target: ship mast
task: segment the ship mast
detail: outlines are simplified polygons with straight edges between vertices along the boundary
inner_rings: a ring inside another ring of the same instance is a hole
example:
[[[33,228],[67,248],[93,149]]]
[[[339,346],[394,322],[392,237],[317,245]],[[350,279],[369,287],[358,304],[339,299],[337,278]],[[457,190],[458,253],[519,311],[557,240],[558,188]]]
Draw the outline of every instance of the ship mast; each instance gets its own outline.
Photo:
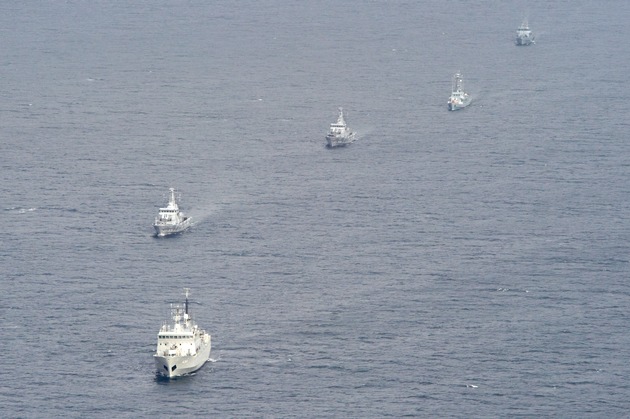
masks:
[[[185,294],[185,314],[188,315],[188,309],[189,305],[188,304],[189,288],[184,288]]]
[[[175,189],[173,188],[169,188],[170,193],[169,202],[169,206],[173,206],[176,203],[175,198]]]

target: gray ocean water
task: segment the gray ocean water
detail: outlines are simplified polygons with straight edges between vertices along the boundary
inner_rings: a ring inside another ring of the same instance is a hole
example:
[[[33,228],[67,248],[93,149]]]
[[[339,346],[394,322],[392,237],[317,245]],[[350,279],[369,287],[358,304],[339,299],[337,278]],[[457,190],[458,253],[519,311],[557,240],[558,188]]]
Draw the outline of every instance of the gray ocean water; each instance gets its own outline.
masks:
[[[630,111],[626,101],[630,4],[626,1],[321,1],[243,0],[227,2],[150,0],[120,1],[48,0],[0,3],[0,209],[4,223],[0,249],[1,417],[12,417],[627,417],[630,408],[629,259],[630,221]],[[152,358],[157,332],[171,302],[180,301],[183,287],[191,287],[197,321],[213,335],[212,360],[195,375],[171,381],[156,380]],[[181,191],[183,209],[198,220],[193,229],[174,238],[155,239],[151,225],[171,186]],[[324,137],[340,106],[359,138],[350,148],[327,150]],[[474,103],[455,113],[446,110],[452,74],[461,70]],[[516,48],[512,37],[525,16],[538,39],[535,46]]]

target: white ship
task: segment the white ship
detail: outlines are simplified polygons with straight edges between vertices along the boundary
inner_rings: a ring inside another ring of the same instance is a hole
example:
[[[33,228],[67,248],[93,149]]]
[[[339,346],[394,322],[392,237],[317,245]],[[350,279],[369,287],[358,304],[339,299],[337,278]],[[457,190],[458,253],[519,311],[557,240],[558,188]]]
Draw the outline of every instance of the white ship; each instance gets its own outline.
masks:
[[[160,209],[154,223],[154,227],[157,235],[160,237],[181,232],[187,229],[191,224],[191,218],[184,215],[184,213],[180,211],[175,196],[175,192],[174,188],[169,188],[170,194],[168,206]]]
[[[171,305],[172,322],[164,322],[159,331],[157,347],[154,357],[157,373],[161,376],[170,378],[192,373],[201,368],[209,358],[211,350],[211,335],[199,328],[192,318],[190,312],[188,299],[189,289],[185,288],[185,306]]]
[[[517,46],[526,46],[534,43],[534,37],[528,25],[527,18],[522,23],[517,30],[516,35],[516,42],[515,40]]]
[[[356,134],[348,128],[344,119],[343,110],[342,108],[339,108],[339,114],[338,119],[335,123],[331,123],[329,132],[326,137],[327,147],[331,148],[345,146],[355,141]]]
[[[468,94],[463,91],[463,81],[462,77],[460,73],[456,73],[453,78],[452,93],[448,101],[448,110],[453,111],[463,108],[467,106],[471,103],[472,99]]]

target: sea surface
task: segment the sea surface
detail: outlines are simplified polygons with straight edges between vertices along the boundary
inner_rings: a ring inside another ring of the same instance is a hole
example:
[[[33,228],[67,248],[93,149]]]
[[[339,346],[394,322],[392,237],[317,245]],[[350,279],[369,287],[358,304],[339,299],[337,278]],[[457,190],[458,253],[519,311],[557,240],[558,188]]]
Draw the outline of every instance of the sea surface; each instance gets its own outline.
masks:
[[[630,411],[630,114],[628,87],[630,1],[622,0],[445,1],[439,0],[303,1],[31,0],[0,2],[0,209],[2,216],[0,303],[0,416],[7,418],[80,417],[303,417],[307,418],[428,417],[627,417]],[[195,375],[169,381],[156,379],[152,357],[159,327],[167,318],[169,304],[183,300],[183,287],[190,287],[196,321],[213,335],[211,361]],[[189,232],[170,238],[154,238],[151,222],[166,202],[169,186],[181,193],[181,207],[197,221]],[[349,148],[326,150],[324,136],[342,106],[349,126],[360,136]],[[456,113],[446,111],[452,75],[460,70],[473,105]],[[516,48],[513,35],[525,16],[536,36],[536,45]]]

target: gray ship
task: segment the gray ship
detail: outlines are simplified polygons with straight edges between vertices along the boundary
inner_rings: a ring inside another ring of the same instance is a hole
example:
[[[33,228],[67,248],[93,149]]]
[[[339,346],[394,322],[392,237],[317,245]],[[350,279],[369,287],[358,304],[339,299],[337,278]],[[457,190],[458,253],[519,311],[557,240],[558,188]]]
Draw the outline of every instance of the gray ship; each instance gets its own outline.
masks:
[[[522,23],[517,30],[516,34],[516,38],[515,42],[517,46],[525,46],[530,45],[534,43],[534,36],[529,28],[527,19],[524,19]]]
[[[154,228],[158,237],[162,237],[167,235],[179,233],[191,226],[192,221],[190,217],[184,215],[184,213],[180,211],[175,196],[175,188],[169,188],[170,193],[169,200],[167,207],[160,208],[154,223]]]
[[[172,321],[164,323],[159,330],[157,346],[154,358],[157,374],[162,377],[171,378],[192,373],[201,368],[209,358],[211,350],[211,335],[201,328],[194,322],[190,313],[188,297],[189,289],[185,288],[185,300],[184,307],[177,305],[171,307],[171,313]]]
[[[468,106],[471,103],[472,99],[468,94],[463,91],[463,79],[461,73],[456,73],[453,78],[452,91],[451,95],[447,103],[449,111],[453,111],[461,109]]]
[[[345,146],[354,142],[357,135],[348,128],[344,118],[343,112],[343,108],[339,108],[339,112],[338,120],[330,125],[329,132],[326,137],[327,145],[328,148],[341,147]]]

